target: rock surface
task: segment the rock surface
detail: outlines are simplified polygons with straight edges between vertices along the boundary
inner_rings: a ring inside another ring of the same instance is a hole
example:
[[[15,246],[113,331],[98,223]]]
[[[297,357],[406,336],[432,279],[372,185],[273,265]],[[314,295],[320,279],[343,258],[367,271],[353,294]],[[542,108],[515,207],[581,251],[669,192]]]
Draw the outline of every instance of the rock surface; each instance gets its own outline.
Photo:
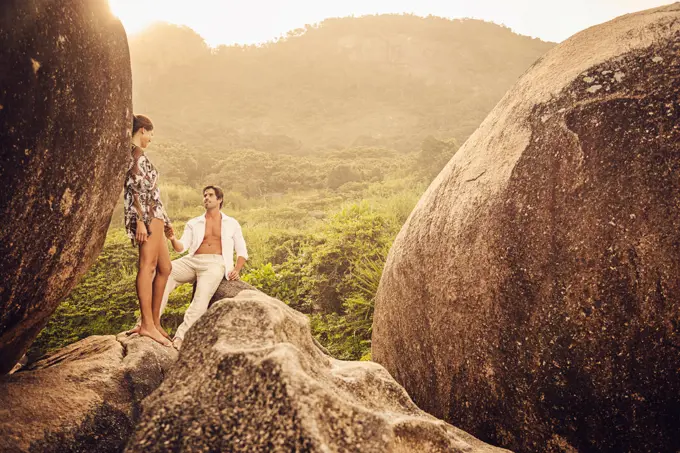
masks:
[[[175,348],[166,348],[145,337],[121,335],[117,336],[92,336],[68,346],[13,374],[0,378],[0,451],[7,452],[37,451],[44,452],[84,451],[111,452],[122,451],[139,417],[141,400],[159,386],[165,374],[178,357]]]
[[[188,332],[176,365],[160,387],[144,401],[142,419],[126,452],[202,451],[263,452],[493,452],[505,451],[485,444],[465,433],[420,411],[404,391],[381,366],[370,362],[346,362],[335,360],[323,353],[312,340],[307,317],[258,291],[241,289],[239,284],[223,282],[222,290],[239,294],[216,303]]]
[[[3,3],[0,18],[0,152],[0,214],[3,224],[0,234],[0,274],[4,277],[0,287],[0,374],[7,373],[22,356],[62,299],[68,294],[101,250],[114,206],[122,187],[127,157],[126,151],[131,120],[131,74],[126,35],[119,21],[112,16],[106,0],[10,0]]]
[[[209,306],[211,306],[216,302],[225,298],[232,298],[236,296],[241,292],[245,290],[256,290],[253,286],[241,280],[236,280],[230,281],[225,278],[221,282],[210,301]]]
[[[680,411],[680,217],[680,2],[660,8],[628,15],[577,34],[546,54],[518,81],[427,190],[399,234],[388,258],[376,300],[372,358],[385,366],[421,408],[489,442],[524,452],[612,452],[679,451]]]

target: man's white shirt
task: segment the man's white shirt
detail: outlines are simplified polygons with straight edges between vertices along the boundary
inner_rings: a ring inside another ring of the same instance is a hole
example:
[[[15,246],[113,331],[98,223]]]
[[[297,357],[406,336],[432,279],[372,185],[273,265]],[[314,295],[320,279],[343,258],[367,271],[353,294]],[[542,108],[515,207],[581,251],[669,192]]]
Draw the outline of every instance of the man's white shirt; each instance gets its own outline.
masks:
[[[222,220],[221,231],[222,256],[225,264],[225,278],[234,267],[234,250],[238,256],[248,259],[246,244],[242,234],[242,230],[238,221],[220,212]],[[183,234],[180,240],[183,246],[183,251],[189,250],[188,256],[193,256],[202,243],[204,239],[206,223],[206,217],[204,213],[203,215],[189,220],[186,224]]]

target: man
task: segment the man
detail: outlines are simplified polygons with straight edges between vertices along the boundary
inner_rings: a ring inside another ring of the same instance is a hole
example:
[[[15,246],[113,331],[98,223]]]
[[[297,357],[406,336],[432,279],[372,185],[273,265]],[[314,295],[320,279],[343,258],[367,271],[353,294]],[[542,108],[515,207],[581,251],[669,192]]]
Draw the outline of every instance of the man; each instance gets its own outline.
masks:
[[[176,240],[173,229],[169,228],[166,234],[176,252],[190,251],[187,255],[172,262],[172,270],[165,289],[159,313],[164,311],[170,293],[179,284],[196,282],[196,288],[192,302],[185,313],[183,322],[178,328],[172,344],[180,350],[185,333],[207,310],[209,303],[224,276],[229,280],[236,280],[248,257],[247,251],[240,224],[234,219],[220,212],[224,199],[224,193],[219,186],[208,186],[203,189],[203,199],[206,213],[187,222],[181,240]],[[234,249],[237,255],[237,260],[234,266]]]

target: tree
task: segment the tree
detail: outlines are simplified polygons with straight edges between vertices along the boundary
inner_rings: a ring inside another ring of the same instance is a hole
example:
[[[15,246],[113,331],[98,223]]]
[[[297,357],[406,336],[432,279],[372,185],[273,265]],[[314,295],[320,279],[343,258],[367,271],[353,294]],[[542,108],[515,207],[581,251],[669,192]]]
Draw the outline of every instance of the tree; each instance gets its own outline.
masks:
[[[332,169],[329,173],[327,183],[328,187],[334,190],[337,189],[344,184],[349,182],[360,181],[362,179],[361,175],[353,169],[350,165],[344,164],[339,164]]]
[[[426,179],[431,180],[441,171],[458,149],[459,146],[455,139],[451,139],[443,141],[436,138],[430,135],[425,138],[421,145],[421,150],[416,161],[417,171]]]

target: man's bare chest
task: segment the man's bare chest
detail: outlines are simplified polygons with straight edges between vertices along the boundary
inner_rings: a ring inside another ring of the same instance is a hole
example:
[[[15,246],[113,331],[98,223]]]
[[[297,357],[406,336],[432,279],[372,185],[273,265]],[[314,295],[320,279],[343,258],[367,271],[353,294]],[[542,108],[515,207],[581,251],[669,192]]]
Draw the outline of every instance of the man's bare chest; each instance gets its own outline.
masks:
[[[212,239],[221,239],[221,222],[206,222],[206,228],[204,237]]]

